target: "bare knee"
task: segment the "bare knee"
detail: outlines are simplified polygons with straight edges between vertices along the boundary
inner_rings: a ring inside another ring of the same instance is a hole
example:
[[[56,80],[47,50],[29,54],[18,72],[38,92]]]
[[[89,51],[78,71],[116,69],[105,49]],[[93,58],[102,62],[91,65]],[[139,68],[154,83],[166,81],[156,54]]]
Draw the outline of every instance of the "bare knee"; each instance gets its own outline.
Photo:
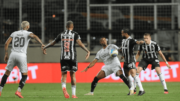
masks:
[[[141,72],[143,68],[142,67],[138,67],[137,69],[137,73],[140,73]]]
[[[101,70],[96,77],[99,79],[105,78],[106,76],[105,77],[105,72],[102,70]]]
[[[116,72],[116,76],[121,76],[119,75],[123,74],[122,70],[120,70]]]
[[[161,74],[161,70],[160,67],[156,67],[155,69],[157,73],[157,74]]]
[[[11,71],[7,70],[6,71],[5,73],[8,77],[10,75]]]
[[[136,69],[131,69],[130,72],[132,77],[135,77],[136,75]]]
[[[62,72],[61,82],[66,82],[67,72]]]

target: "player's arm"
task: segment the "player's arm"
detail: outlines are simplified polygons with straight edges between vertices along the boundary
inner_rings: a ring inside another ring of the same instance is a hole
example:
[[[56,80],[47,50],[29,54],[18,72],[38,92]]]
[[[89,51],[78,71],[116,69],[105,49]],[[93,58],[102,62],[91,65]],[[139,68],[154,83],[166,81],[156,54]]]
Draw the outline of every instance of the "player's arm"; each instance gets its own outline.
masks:
[[[28,36],[35,39],[43,46],[45,46],[39,38],[38,36],[32,33]]]
[[[95,65],[98,60],[99,59],[94,59],[82,72],[86,72],[87,70]]]
[[[142,45],[141,44],[138,48],[138,51],[135,58],[136,60],[137,61],[141,53],[142,49]]]
[[[5,54],[4,61],[7,62],[8,60],[8,47],[11,42],[13,38],[11,37],[9,37],[5,44],[4,48],[5,50]]]
[[[90,52],[81,41],[82,40],[78,39],[76,41],[79,46],[84,50],[87,52],[86,59],[87,60],[89,58],[90,54]]]
[[[46,51],[46,49],[52,46],[53,46],[60,41],[61,41],[61,37],[60,39],[61,35],[60,33],[54,40],[49,43],[44,47],[43,48],[43,54],[47,54]]]
[[[166,59],[161,50],[157,52],[159,53],[159,54],[166,64],[169,69],[171,68]]]
[[[141,51],[138,51],[135,58],[136,58],[136,62],[137,61],[141,53]]]
[[[144,41],[140,40],[142,41],[136,41],[136,44],[140,45],[144,43]]]

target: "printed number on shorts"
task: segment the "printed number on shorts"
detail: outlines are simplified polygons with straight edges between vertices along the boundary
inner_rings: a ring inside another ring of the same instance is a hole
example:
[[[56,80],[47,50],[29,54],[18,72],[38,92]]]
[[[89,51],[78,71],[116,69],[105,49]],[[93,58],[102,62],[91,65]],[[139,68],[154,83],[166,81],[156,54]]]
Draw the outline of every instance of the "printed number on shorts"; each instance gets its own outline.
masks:
[[[64,42],[64,50],[65,52],[69,52],[69,48],[70,44],[69,42]]]
[[[18,46],[23,47],[25,42],[25,38],[23,37],[15,37],[14,47],[20,47]]]

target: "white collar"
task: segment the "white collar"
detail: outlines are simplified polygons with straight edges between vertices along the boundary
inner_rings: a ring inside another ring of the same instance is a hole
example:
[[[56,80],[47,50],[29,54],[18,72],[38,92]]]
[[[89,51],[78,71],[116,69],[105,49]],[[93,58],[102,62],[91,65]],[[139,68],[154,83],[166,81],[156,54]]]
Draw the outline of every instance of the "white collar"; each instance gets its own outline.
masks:
[[[147,45],[151,45],[152,41],[150,39],[150,44],[148,44],[144,43]]]
[[[130,36],[126,39],[131,39],[131,36]]]

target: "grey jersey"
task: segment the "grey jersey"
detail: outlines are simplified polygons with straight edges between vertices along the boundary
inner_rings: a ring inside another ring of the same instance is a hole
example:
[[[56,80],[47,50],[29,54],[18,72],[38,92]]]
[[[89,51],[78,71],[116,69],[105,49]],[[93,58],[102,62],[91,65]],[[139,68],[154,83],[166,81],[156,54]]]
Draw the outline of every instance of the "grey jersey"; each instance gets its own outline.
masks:
[[[99,60],[100,59],[102,59],[105,65],[113,64],[114,65],[120,65],[120,61],[119,61],[118,57],[111,57],[109,53],[111,49],[117,49],[118,51],[119,47],[115,46],[117,45],[111,44],[109,45],[104,49],[103,48],[97,52],[96,57],[95,58]]]
[[[31,32],[24,30],[19,30],[21,31],[16,31],[11,34],[10,37],[14,38],[12,40],[12,47],[11,51],[13,52],[24,53],[26,54],[27,53],[27,49],[29,42],[31,38],[28,36],[33,32]]]

